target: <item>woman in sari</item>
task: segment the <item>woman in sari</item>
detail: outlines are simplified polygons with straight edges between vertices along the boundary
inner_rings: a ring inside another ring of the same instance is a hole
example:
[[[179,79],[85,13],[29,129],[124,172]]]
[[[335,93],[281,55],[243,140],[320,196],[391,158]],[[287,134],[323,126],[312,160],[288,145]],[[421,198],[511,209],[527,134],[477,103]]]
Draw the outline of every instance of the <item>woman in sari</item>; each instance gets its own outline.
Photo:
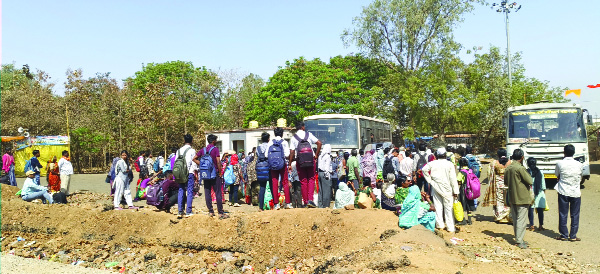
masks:
[[[364,193],[373,200],[372,208],[380,208],[380,200],[376,198],[376,197],[371,186],[371,182],[370,178],[364,176],[363,181],[363,185],[357,192],[357,194],[355,198],[355,208],[360,208],[359,203],[359,198],[361,193]]]
[[[371,150],[371,151],[366,152],[364,156],[361,158],[360,167],[362,174],[363,177],[368,177],[371,179],[371,183],[376,181],[377,171],[376,162],[374,156],[375,150]]]
[[[61,183],[60,178],[59,169],[56,156],[54,156],[51,161],[48,162],[46,167],[48,179],[48,185],[51,192],[59,192]]]
[[[416,225],[421,224],[431,231],[433,232],[435,228],[435,209],[429,195],[423,192],[420,192],[418,186],[414,185],[409,188],[408,194],[402,204],[401,213],[399,217],[399,228],[408,229]]]
[[[495,218],[495,221],[501,223],[506,223],[510,222],[510,207],[505,205],[505,196],[504,196],[508,189],[504,182],[504,172],[511,162],[507,157],[507,150],[500,148],[497,153],[499,160],[494,160],[490,165],[488,171],[489,185],[484,196],[482,206],[493,206]]]

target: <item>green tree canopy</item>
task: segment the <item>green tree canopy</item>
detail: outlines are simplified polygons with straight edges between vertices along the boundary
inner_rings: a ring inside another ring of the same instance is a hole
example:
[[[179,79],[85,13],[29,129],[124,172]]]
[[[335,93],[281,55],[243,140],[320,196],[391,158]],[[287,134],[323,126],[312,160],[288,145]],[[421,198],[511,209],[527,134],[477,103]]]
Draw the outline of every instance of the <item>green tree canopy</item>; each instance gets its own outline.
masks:
[[[271,77],[266,85],[248,104],[248,110],[246,114],[245,125],[252,120],[258,121],[260,125],[274,125],[279,118],[284,118],[292,125],[310,115],[328,113],[345,113],[372,116],[379,116],[383,94],[378,86],[380,77],[386,75],[388,69],[380,63],[357,54],[356,56],[339,56],[331,58],[328,64],[319,59],[307,60],[301,57],[291,62],[286,62],[286,66],[282,68]]]

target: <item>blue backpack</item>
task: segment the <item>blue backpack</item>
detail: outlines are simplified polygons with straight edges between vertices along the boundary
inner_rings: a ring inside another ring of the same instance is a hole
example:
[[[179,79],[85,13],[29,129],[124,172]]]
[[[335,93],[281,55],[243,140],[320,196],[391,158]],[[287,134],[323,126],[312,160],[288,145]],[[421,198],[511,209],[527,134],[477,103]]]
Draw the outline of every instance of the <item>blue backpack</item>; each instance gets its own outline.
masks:
[[[225,184],[227,186],[232,185],[235,183],[236,177],[233,170],[233,167],[229,162],[225,170],[223,178],[224,178]]]
[[[478,178],[480,175],[480,171],[481,167],[475,156],[471,155],[468,155],[465,157],[468,161],[468,166],[475,174]]]
[[[273,144],[270,147],[268,153],[268,160],[269,166],[271,170],[280,170],[284,168],[285,162],[283,149],[282,144],[283,140],[272,140]]]
[[[258,148],[257,149],[257,161],[256,166],[257,180],[260,181],[268,181],[270,178],[270,166],[267,158],[265,157],[264,152],[262,152],[260,147]]]
[[[216,173],[216,169],[214,165],[212,157],[210,155],[212,151],[215,147],[213,147],[207,152],[206,146],[204,149],[204,153],[200,159],[200,163],[199,167],[200,173],[200,177],[204,180],[209,180],[216,179],[217,175]]]
[[[24,169],[24,172],[31,171],[33,171],[33,168],[31,163],[31,159],[30,159],[26,161]]]
[[[157,158],[153,165],[153,168],[154,172],[159,172],[160,168],[160,158]]]

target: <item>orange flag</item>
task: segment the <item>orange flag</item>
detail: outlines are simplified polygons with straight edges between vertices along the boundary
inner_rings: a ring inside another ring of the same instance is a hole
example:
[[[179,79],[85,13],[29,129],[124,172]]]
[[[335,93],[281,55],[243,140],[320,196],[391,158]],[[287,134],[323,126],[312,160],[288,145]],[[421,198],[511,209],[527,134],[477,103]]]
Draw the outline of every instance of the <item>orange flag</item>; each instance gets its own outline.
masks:
[[[576,89],[572,90],[567,90],[565,94],[565,97],[570,94],[572,93],[576,95],[578,96],[576,97],[580,97],[581,93],[581,89]]]

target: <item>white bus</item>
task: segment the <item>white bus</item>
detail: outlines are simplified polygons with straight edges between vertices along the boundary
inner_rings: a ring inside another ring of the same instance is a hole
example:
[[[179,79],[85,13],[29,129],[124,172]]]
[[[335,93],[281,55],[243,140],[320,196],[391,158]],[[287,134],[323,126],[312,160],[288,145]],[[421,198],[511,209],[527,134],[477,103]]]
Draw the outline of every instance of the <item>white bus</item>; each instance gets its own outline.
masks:
[[[509,156],[516,148],[521,148],[525,154],[525,159],[534,156],[537,160],[537,165],[544,174],[545,178],[556,179],[555,172],[556,162],[564,158],[563,152],[565,144],[572,144],[576,148],[574,158],[584,164],[583,178],[582,182],[590,178],[588,142],[583,112],[588,112],[578,104],[568,103],[536,103],[508,108],[504,121],[506,128],[506,145]],[[587,115],[588,124],[591,122],[591,116]]]
[[[354,149],[364,148],[367,144],[375,144],[387,142],[391,142],[391,127],[389,122],[382,120],[364,116],[348,114],[323,114],[305,117],[304,119],[306,130],[312,133],[324,144],[330,144],[334,151],[341,149],[347,151]]]

